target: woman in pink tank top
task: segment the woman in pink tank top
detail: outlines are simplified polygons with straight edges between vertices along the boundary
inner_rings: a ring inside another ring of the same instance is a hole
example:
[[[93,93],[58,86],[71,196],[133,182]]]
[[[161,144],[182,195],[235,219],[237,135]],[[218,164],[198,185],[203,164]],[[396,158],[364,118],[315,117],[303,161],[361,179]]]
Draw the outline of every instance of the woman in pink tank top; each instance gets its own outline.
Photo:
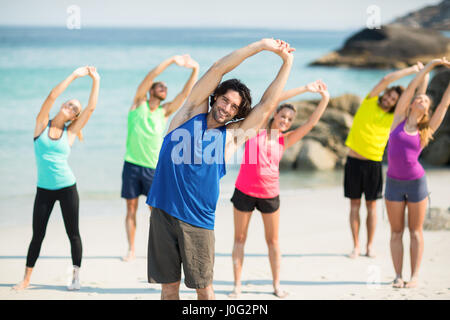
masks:
[[[245,151],[243,159],[235,186],[235,191],[231,200],[234,206],[234,219],[235,233],[232,257],[233,261],[234,281],[234,289],[230,296],[237,297],[241,292],[241,276],[244,254],[244,247],[251,215],[256,207],[262,214],[266,240],[268,247],[270,264],[272,269],[274,294],[282,299],[288,294],[281,289],[279,280],[281,256],[278,240],[279,218],[280,214],[279,205],[279,163],[285,149],[293,145],[303,137],[317,124],[329,101],[329,95],[326,85],[319,80],[310,84],[286,91],[282,95],[280,101],[286,100],[303,93],[308,92],[319,93],[322,97],[321,101],[306,123],[294,130],[284,133],[290,128],[296,113],[295,107],[290,104],[283,104],[279,106],[273,117],[267,124],[265,128],[260,130],[256,136],[248,140],[245,146]]]
[[[402,94],[395,110],[388,146],[388,167],[385,191],[385,201],[391,229],[391,238],[390,242],[391,254],[396,275],[392,285],[397,288],[411,288],[417,286],[418,274],[424,248],[423,231],[423,224],[428,203],[428,191],[426,183],[425,171],[418,161],[419,155],[432,137],[433,133],[438,129],[444,118],[450,102],[450,88],[449,84],[432,116],[430,116],[430,107],[432,103],[430,97],[425,94],[415,92],[417,87],[423,82],[427,84],[428,73],[436,66],[441,65],[449,67],[450,63],[444,58],[433,60],[424,67],[411,82],[403,94]],[[405,212],[406,206],[408,210],[408,226],[410,233],[411,270],[411,280],[406,283],[402,280],[403,248],[402,238],[404,230]]]

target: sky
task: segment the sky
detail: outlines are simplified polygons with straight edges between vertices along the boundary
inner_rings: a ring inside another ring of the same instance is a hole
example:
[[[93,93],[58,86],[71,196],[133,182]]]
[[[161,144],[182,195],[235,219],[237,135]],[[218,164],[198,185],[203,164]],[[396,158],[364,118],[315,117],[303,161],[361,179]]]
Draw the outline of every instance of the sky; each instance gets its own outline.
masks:
[[[368,19],[380,18],[374,21],[379,21],[383,24],[388,23],[398,17],[428,5],[438,4],[442,0],[342,0],[338,1],[326,0],[211,0],[130,0],[122,1],[86,0],[0,0],[0,25],[45,26],[57,26],[66,27],[68,19],[72,19],[76,13],[67,10],[74,4],[79,10],[79,27],[223,27],[228,28],[232,27],[319,30],[346,30],[366,27]],[[368,8],[374,4],[378,12],[367,13]]]

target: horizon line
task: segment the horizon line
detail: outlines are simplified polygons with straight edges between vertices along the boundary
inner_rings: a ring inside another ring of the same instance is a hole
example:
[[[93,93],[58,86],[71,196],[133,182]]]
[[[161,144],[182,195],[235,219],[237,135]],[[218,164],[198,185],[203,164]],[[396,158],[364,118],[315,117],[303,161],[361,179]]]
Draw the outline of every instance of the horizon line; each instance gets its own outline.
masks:
[[[73,30],[90,29],[198,29],[196,30],[205,29],[228,30],[266,30],[289,31],[312,31],[335,32],[350,32],[365,28],[365,26],[339,29],[329,29],[300,28],[290,28],[272,27],[254,26],[256,27],[248,26],[180,26],[169,26],[163,25],[159,26],[155,25],[138,26],[130,25],[115,26],[107,25],[93,25],[83,26],[79,29],[69,29],[64,25],[54,25],[10,24],[0,24],[0,28],[53,28]]]

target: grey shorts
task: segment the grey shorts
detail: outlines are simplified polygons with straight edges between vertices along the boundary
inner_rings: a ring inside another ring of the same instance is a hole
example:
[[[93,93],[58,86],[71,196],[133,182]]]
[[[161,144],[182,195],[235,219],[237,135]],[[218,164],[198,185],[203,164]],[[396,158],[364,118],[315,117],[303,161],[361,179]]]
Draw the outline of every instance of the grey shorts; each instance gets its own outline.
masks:
[[[415,180],[399,180],[387,177],[386,181],[385,194],[385,199],[392,201],[398,201],[419,202],[425,199],[429,194],[425,175],[420,178]]]
[[[184,282],[188,288],[198,289],[208,287],[213,281],[213,277],[215,242],[214,230],[206,229],[194,226],[175,218],[159,208],[152,208],[150,224],[148,247],[148,282],[153,283],[171,283],[181,281],[181,266],[182,264],[185,277]]]

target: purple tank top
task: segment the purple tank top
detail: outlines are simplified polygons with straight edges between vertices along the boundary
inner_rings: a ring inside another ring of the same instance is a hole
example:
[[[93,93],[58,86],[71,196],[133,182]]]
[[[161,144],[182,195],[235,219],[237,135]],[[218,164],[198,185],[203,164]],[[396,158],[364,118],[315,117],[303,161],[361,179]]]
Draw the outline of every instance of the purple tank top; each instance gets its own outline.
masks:
[[[422,150],[420,142],[420,137],[419,133],[412,135],[407,134],[404,129],[406,118],[390,133],[388,144],[388,165],[387,176],[394,179],[401,180],[415,180],[421,178],[425,172],[418,160],[420,154]]]

